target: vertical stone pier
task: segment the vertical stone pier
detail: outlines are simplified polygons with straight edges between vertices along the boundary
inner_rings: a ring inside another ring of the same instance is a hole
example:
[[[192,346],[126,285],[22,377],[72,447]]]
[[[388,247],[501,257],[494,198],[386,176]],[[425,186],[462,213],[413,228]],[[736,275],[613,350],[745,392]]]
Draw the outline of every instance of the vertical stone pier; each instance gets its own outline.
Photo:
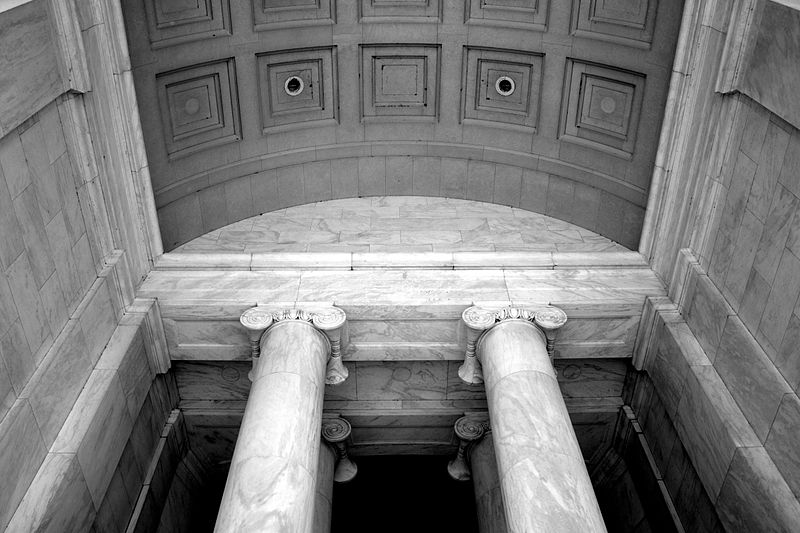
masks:
[[[473,332],[482,331],[468,351],[470,370],[464,374],[484,380],[506,522],[508,532],[605,532],[605,527],[582,455],[557,382],[551,359],[555,331],[567,321],[563,311],[552,307],[537,309],[506,308],[495,311],[472,307],[463,312],[464,321]]]
[[[316,483],[321,442],[321,424],[326,369],[331,352],[331,343],[326,332],[338,332],[346,319],[341,309],[331,307],[319,312],[310,312],[298,309],[270,312],[261,308],[253,308],[243,314],[241,321],[249,330],[253,354],[252,384],[215,528],[220,533],[274,532],[301,533],[313,531]]]

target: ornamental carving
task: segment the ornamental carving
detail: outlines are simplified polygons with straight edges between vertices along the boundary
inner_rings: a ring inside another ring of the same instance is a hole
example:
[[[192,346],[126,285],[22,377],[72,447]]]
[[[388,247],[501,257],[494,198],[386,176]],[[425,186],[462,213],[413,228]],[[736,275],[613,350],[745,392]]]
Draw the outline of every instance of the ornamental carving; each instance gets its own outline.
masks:
[[[552,362],[555,351],[554,346],[557,332],[567,321],[566,313],[559,308],[552,306],[544,306],[540,308],[517,307],[511,306],[495,309],[491,309],[478,306],[473,306],[466,309],[462,314],[462,319],[467,327],[467,343],[464,361],[458,370],[459,377],[465,382],[471,384],[479,384],[484,382],[481,366],[476,355],[476,346],[478,340],[484,332],[490,329],[503,320],[525,320],[531,322],[545,335],[547,352]]]
[[[346,319],[346,314],[342,309],[332,306],[327,307],[315,307],[308,309],[294,307],[290,308],[253,307],[243,312],[240,318],[240,322],[248,331],[248,336],[251,347],[251,356],[254,366],[260,355],[260,343],[261,337],[267,329],[275,323],[292,320],[296,320],[308,322],[324,333],[330,342],[331,352],[327,365],[325,383],[329,385],[341,384],[350,375],[341,358],[342,335]]]

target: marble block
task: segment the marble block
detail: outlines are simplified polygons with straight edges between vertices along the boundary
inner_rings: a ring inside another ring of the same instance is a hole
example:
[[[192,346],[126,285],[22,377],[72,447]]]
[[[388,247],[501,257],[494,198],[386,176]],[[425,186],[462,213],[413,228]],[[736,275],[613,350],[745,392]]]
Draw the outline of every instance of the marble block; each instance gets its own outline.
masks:
[[[765,444],[765,448],[788,484],[796,496],[800,495],[800,449],[797,445],[797,435],[800,424],[800,399],[794,394],[786,394],[783,398]]]
[[[446,363],[431,361],[396,361],[376,362],[358,361],[356,365],[356,387],[358,400],[377,400],[410,399],[429,400],[444,399],[447,381],[446,372]]]
[[[758,446],[750,448],[741,448],[736,451],[717,500],[717,512],[722,523],[728,531],[800,531],[800,504],[764,448]]]
[[[47,453],[31,407],[26,400],[18,400],[0,423],[0,477],[3,481],[3,489],[0,493],[0,529],[5,529],[12,517],[14,511],[28,489]]]
[[[28,400],[34,412],[45,442],[48,447],[52,444],[71,410],[92,370],[92,364],[89,358],[86,340],[82,329],[77,321],[70,320],[32,377],[20,396]]]
[[[729,317],[724,330],[714,366],[723,381],[762,443],[766,440],[780,403],[785,394],[793,391],[756,341],[737,317]]]
[[[79,464],[75,455],[50,453],[45,459],[9,524],[7,531],[34,531],[44,533],[59,533],[69,531],[87,531],[95,519],[95,509]]]
[[[698,474],[712,500],[717,497],[730,463],[737,448],[745,446],[760,446],[760,442],[725,385],[712,366],[691,366],[686,378],[686,383],[677,411],[675,426],[679,436],[695,466]]]
[[[721,338],[726,319],[733,311],[709,277],[704,275],[699,275],[699,268],[691,268],[690,273],[690,279],[687,286],[695,288],[693,293],[687,295],[686,305],[688,309],[685,315],[687,323],[709,358],[713,361]],[[696,282],[692,283],[691,277],[697,275]]]
[[[133,422],[129,414],[127,402],[118,377],[115,371],[96,369],[92,373],[74,407],[51,448],[52,453],[76,453],[95,506],[100,506],[132,429]]]

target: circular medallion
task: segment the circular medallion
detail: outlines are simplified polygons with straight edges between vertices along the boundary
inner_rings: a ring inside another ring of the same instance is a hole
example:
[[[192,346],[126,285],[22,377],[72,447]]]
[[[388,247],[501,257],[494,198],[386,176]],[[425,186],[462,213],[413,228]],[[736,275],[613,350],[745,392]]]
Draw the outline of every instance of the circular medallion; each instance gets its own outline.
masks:
[[[298,95],[302,93],[304,89],[304,82],[300,77],[296,76],[291,76],[285,80],[284,87],[286,94],[293,97]]]
[[[199,101],[195,98],[190,98],[185,101],[184,106],[184,111],[189,115],[194,115],[199,111],[200,105]]]
[[[229,366],[225,366],[221,371],[221,376],[224,381],[231,382],[235,382],[239,380],[240,376],[240,372],[235,368]]]
[[[515,83],[513,79],[507,76],[501,76],[496,80],[495,84],[495,88],[496,92],[502,96],[509,96],[513,94],[515,90]]]
[[[606,114],[612,114],[616,109],[616,102],[612,97],[606,97],[601,100],[600,105],[601,110]]]

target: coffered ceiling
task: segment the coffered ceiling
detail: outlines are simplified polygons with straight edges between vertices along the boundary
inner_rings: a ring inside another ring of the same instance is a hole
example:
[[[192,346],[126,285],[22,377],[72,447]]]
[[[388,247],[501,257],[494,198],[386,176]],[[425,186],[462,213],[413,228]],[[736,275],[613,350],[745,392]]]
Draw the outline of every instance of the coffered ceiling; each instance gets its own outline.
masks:
[[[123,0],[123,5],[139,106],[165,248],[169,250],[197,236],[238,220],[284,207],[335,198],[384,195],[444,196],[507,204],[564,219],[635,249],[641,229],[682,9],[682,1],[632,0],[408,0],[404,1],[364,0]]]

